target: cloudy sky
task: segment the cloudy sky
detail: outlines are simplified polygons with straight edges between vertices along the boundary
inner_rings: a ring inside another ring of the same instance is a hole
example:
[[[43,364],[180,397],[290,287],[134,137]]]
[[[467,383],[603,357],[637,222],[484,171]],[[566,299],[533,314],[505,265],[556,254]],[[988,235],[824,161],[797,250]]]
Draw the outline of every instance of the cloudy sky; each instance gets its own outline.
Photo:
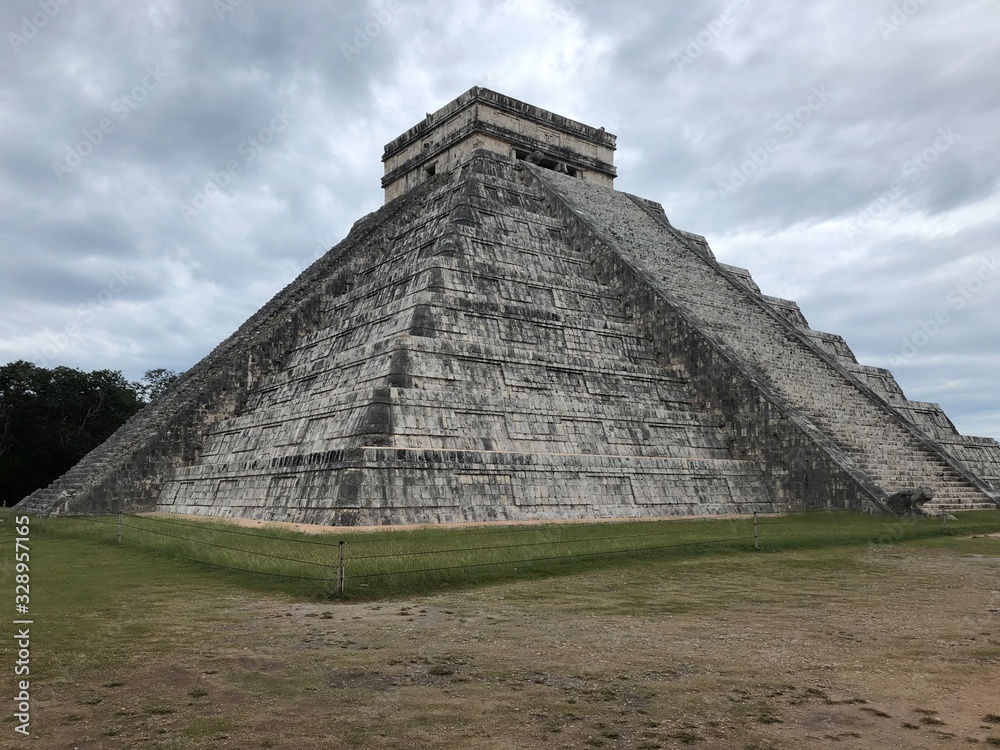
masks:
[[[8,0],[0,13],[0,363],[23,358],[45,366],[119,369],[135,380],[148,368],[187,369],[380,203],[381,146],[473,85],[482,85],[618,134],[618,188],[659,201],[676,227],[706,235],[720,260],[749,268],[765,293],[797,299],[813,327],[842,334],[864,363],[891,367],[910,398],[941,402],[963,433],[1000,437],[1000,158],[1000,3],[994,0],[947,3],[936,0],[729,0],[703,3],[576,0],[284,0]]]

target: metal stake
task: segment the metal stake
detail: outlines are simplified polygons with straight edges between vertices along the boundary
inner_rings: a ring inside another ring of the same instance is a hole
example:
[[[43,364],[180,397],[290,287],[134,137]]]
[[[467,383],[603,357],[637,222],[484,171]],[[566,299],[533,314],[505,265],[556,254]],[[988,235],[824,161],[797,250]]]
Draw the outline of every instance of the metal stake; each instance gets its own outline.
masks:
[[[759,544],[758,525],[757,512],[756,509],[753,513],[754,535],[755,549],[758,550],[760,549]]]
[[[117,541],[119,545],[122,543],[123,523],[123,513],[119,512],[118,517],[118,537]]]
[[[343,595],[345,586],[344,553],[344,547],[345,543],[342,539],[338,544],[338,556],[337,579],[337,590],[338,594]]]

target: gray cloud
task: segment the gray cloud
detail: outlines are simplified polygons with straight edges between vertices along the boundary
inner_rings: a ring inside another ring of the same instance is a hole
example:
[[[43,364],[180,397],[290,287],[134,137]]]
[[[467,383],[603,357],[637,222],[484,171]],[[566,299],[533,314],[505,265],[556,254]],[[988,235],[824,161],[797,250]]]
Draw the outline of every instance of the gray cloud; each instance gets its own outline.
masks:
[[[957,310],[950,296],[1000,249],[997,146],[1000,108],[990,84],[1000,63],[996,3],[924,4],[900,18],[893,3],[732,0],[705,5],[579,0],[295,2],[161,0],[136,4],[69,0],[29,34],[42,5],[21,0],[0,7],[0,197],[0,360],[26,359],[91,368],[118,367],[134,378],[150,367],[186,368],[195,362],[380,202],[381,145],[472,85],[484,85],[619,134],[619,188],[660,201],[676,226],[706,235],[721,260],[750,268],[765,292],[798,298],[814,327],[842,334],[864,361],[885,366],[929,317],[947,311],[948,323],[893,371],[913,398],[941,401],[962,430],[1000,436],[1000,403],[994,377],[1000,366],[1000,278],[987,282]],[[128,275],[128,285],[94,305],[116,271]],[[288,121],[253,145],[278,112]],[[80,330],[61,342],[72,323]]]

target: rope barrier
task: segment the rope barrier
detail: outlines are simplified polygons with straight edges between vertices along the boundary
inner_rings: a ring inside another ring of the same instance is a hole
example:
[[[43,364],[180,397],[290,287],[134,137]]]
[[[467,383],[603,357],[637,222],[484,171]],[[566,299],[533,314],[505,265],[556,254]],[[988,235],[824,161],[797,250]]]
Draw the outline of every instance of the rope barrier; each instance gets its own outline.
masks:
[[[159,523],[197,529],[207,533],[218,532],[291,543],[302,543],[331,548],[339,547],[340,543],[284,537],[243,530],[216,528],[202,524],[127,514],[120,517],[131,522],[104,520],[88,516],[71,516],[66,519],[129,529],[202,546],[297,564],[342,570],[343,561],[320,562],[234,547],[148,528],[143,522]],[[630,547],[573,554],[551,555],[528,558],[358,574],[351,575],[352,581],[511,565],[539,563],[617,555],[625,557],[642,553],[689,547],[702,547],[753,540],[752,535],[720,539],[639,547]],[[350,562],[448,554],[483,552],[537,547],[658,538],[690,533],[691,529],[675,529],[660,532],[520,542],[499,545],[381,553],[348,558]],[[332,582],[330,577],[313,577],[248,569],[175,554],[177,558],[229,571],[294,580]],[[826,535],[822,526],[799,532],[771,537],[772,542],[822,538],[855,537],[862,542],[857,529],[832,527]],[[455,538],[517,533],[544,533],[545,527],[526,526],[486,529],[463,533],[459,530],[448,530]],[[820,515],[818,511],[799,511],[779,516],[769,516],[772,520],[757,520],[757,526],[795,526],[795,520],[786,516]],[[952,533],[996,532],[998,526],[979,524],[963,527],[959,519],[952,528]],[[936,521],[937,517],[928,517],[884,519],[881,530],[917,520]],[[404,534],[398,538],[399,543],[442,538],[441,534],[413,535]],[[389,538],[350,540],[351,545],[381,543],[390,548],[396,540]],[[718,516],[710,519],[682,519],[687,520],[728,520],[733,532],[732,523],[749,523],[751,518]],[[879,528],[869,529],[873,540],[878,536]]]
[[[75,520],[82,521],[104,525],[118,526],[117,521],[99,521],[91,517],[85,516],[67,516],[63,518],[66,518],[68,520]]]
[[[672,531],[653,534],[640,534],[605,537],[586,537],[577,539],[559,540],[546,540],[505,545],[497,545],[486,547],[452,548],[436,550],[393,553],[388,553],[376,555],[352,556],[350,560],[355,561],[397,557],[418,556],[462,552],[471,552],[498,549],[508,549],[535,546],[542,546],[562,544],[574,544],[603,541],[611,541],[668,536],[690,533],[689,529],[681,531]]]
[[[218,563],[201,560],[194,558],[179,558],[186,561],[224,569],[230,571],[290,579],[309,581],[318,581],[331,582],[331,578],[321,577],[309,577],[246,569],[229,566]]]
[[[558,520],[539,524],[503,525],[480,530],[480,526],[473,526],[471,531],[461,528],[447,528],[447,534],[455,536],[474,536],[508,534],[526,534],[551,526],[565,527]],[[719,521],[750,521],[751,515],[734,516],[716,515],[718,516],[632,519],[622,519],[616,523],[669,523],[674,524]],[[390,537],[400,535],[400,542],[440,538],[442,533],[418,535],[399,528],[390,526],[383,532],[378,531],[352,532],[349,527],[340,527],[342,534],[385,534]],[[383,544],[392,543],[393,539],[384,537],[370,539],[350,538],[349,542],[352,546],[366,544]],[[595,527],[607,527],[608,523],[587,522],[577,524],[580,528]],[[269,538],[284,539],[281,537],[271,537]],[[150,518],[149,520],[164,520]]]
[[[299,539],[270,535],[238,530],[212,527],[199,523],[188,523],[131,514],[124,514],[128,518],[133,518],[146,521],[169,524],[198,529],[203,531],[234,534],[281,541],[294,543],[309,544],[337,548],[337,542],[332,543],[313,540]]]
[[[359,580],[417,573],[434,572],[513,564],[539,562],[611,555],[617,555],[693,546],[702,546],[730,542],[751,540],[753,537],[738,537],[728,539],[699,542],[685,543],[677,545],[662,545],[658,546],[619,550],[613,550],[573,555],[562,555],[534,558],[450,566],[358,575],[352,575],[351,580]]]
[[[326,567],[332,567],[330,563],[324,563],[304,560],[237,548],[227,546],[191,538],[168,534],[150,529],[145,529],[135,526],[126,524],[124,528],[132,528],[143,532],[189,542],[194,542],[200,545],[208,546],[246,554],[259,556],[291,562]]]

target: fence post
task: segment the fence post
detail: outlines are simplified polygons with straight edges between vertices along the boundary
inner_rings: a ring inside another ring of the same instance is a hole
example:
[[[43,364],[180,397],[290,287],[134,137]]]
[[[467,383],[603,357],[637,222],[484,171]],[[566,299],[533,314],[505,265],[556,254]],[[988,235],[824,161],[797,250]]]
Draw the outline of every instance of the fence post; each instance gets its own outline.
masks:
[[[946,534],[948,533],[948,529],[947,524],[948,515],[947,511],[943,511],[942,514],[944,533]]]
[[[337,578],[337,593],[342,596],[344,592],[345,584],[344,555],[344,547],[345,543],[342,539],[338,544],[338,555]]]
[[[119,512],[118,517],[118,537],[117,541],[119,545],[122,543],[123,519],[123,513]]]
[[[757,511],[754,509],[753,516],[754,533],[755,551],[760,549],[759,545],[758,524]]]

